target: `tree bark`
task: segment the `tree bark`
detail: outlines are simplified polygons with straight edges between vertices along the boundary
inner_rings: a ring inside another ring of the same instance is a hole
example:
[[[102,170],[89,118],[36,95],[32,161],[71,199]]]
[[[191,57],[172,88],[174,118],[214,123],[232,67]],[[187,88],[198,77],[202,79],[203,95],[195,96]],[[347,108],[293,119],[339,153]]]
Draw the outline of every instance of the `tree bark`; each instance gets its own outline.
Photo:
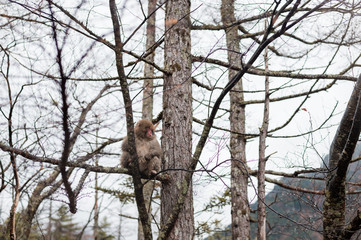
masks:
[[[231,164],[231,204],[232,208],[231,212],[232,222],[232,239],[250,239],[250,224],[249,220],[250,214],[247,186],[248,182],[248,176],[246,168],[246,141],[244,133],[245,133],[245,105],[241,104],[244,102],[243,85],[242,80],[239,80],[230,93],[230,128],[232,132],[237,132],[241,134],[231,134],[230,142]],[[238,34],[237,26],[233,26],[225,29],[226,33],[226,41],[228,52],[228,60],[229,64],[235,67],[241,67],[241,59]],[[222,0],[221,11],[222,22],[226,26],[230,25],[236,21],[234,14],[234,0]],[[230,80],[236,75],[237,71],[230,69],[228,76]]]
[[[14,197],[13,199],[13,203],[11,207],[9,218],[8,229],[9,229],[10,237],[11,240],[15,240],[17,239],[16,232],[15,224],[16,222],[16,209],[20,200],[20,192],[18,189],[18,184],[16,184]],[[15,173],[15,170],[14,171]]]
[[[358,221],[358,215],[351,223],[352,226],[348,227],[345,223],[346,193],[346,176],[348,167],[352,159],[352,155],[359,137],[361,129],[361,74],[357,81],[340,124],[333,141],[330,149],[329,160],[329,171],[327,177],[325,196],[323,208],[323,218],[324,238],[325,240],[332,239],[350,239],[353,233],[361,228],[360,221]]]
[[[132,101],[130,95],[129,88],[126,76],[124,71],[123,58],[123,42],[121,41],[120,24],[118,17],[117,9],[116,5],[115,0],[109,0],[109,5],[113,26],[115,45],[114,51],[115,53],[116,67],[118,75],[125,107],[125,111],[127,127],[127,135],[130,147],[129,152],[132,157],[132,162],[133,166],[131,167],[134,190],[136,202],[138,210],[139,217],[141,221],[143,228],[144,235],[145,239],[150,240],[152,239],[151,221],[148,216],[147,211],[144,200],[143,191],[143,185],[141,181],[141,177],[139,169],[139,164],[136,149],[135,143],[134,124],[133,116]]]
[[[266,148],[266,140],[269,122],[269,105],[270,101],[269,94],[269,78],[267,75],[265,78],[265,94],[264,113],[264,117],[262,126],[260,129],[259,152],[259,159],[257,179],[258,179],[258,204],[257,211],[258,219],[257,240],[266,240],[266,216],[265,195],[266,197],[265,190],[265,175],[266,161],[267,159],[265,154]],[[268,69],[268,58],[267,54],[268,47],[265,48],[264,62],[265,60],[265,71],[269,70]]]
[[[144,93],[143,91],[143,96],[142,115],[143,119],[147,119],[151,120],[153,115],[153,81],[152,77],[154,77],[154,66],[150,65],[151,64],[144,63],[144,73],[145,79],[143,85]],[[155,13],[157,0],[148,0],[148,17],[146,31],[146,45],[145,47],[146,51],[152,48],[155,44],[155,36],[156,30],[155,32],[156,11]],[[155,51],[153,51],[147,57],[148,62],[154,62]]]
[[[17,164],[16,158],[16,154],[13,151],[9,152],[11,167],[12,165],[13,175],[12,179],[13,189],[13,200],[12,205],[10,209],[8,226],[9,235],[11,240],[16,240],[16,231],[15,227],[16,219],[16,210],[20,200],[20,193],[21,195],[20,186],[20,181]],[[8,98],[10,109],[7,119],[8,120],[7,124],[8,130],[8,139],[9,145],[10,147],[14,147],[13,140],[13,131],[12,118],[15,104],[12,98],[12,91],[8,76],[5,79],[7,83],[8,89]],[[8,58],[8,65],[10,60]]]
[[[32,193],[31,197],[29,198],[27,207],[21,214],[21,219],[20,223],[22,226],[22,233],[18,239],[24,240],[29,238],[34,217],[39,207],[42,202],[56,191],[62,184],[61,180],[55,182],[60,173],[59,170],[55,170],[44,180],[39,182]],[[47,192],[43,192],[46,187],[51,186],[49,185],[53,186]],[[73,171],[73,167],[67,171],[71,172]]]
[[[99,228],[99,214],[98,197],[99,193],[98,186],[99,188],[98,181],[98,173],[95,173],[95,179],[94,186],[95,190],[94,203],[94,221],[93,230],[94,240],[98,240]],[[95,161],[95,165],[98,166],[99,164],[99,158],[100,157],[96,156]],[[99,130],[97,128],[96,136],[98,137]],[[98,141],[96,138],[96,146],[98,149]]]
[[[149,64],[145,63],[144,70],[144,74],[145,78],[150,77],[144,80],[143,87],[143,94],[142,115],[142,119],[146,119],[151,120],[153,117],[153,81],[152,77],[154,76],[154,66]],[[155,31],[156,11],[155,13],[157,0],[148,0],[148,18],[146,30],[146,51],[152,47],[155,43]],[[145,204],[150,219],[152,210],[151,203],[152,195],[154,187],[154,182],[150,181],[144,180],[143,192]],[[142,221],[138,220],[138,240],[145,240],[144,235],[141,222]],[[147,56],[147,60],[150,62],[154,62],[155,51]]]
[[[164,155],[163,169],[178,169],[175,171],[168,171],[170,178],[169,183],[163,185],[161,195],[161,225],[163,229],[167,229],[164,233],[160,234],[160,239],[183,239],[181,240],[193,239],[194,231],[192,184],[191,182],[189,186],[184,204],[175,222],[167,220],[174,218],[172,210],[179,204],[177,196],[181,194],[182,186],[182,182],[187,174],[186,170],[190,168],[192,157],[192,102],[191,61],[190,14],[190,2],[186,0],[177,1],[175,0],[166,1],[165,28],[166,28],[165,41],[165,67],[169,74],[165,75],[164,80],[163,105],[163,126],[162,147]]]

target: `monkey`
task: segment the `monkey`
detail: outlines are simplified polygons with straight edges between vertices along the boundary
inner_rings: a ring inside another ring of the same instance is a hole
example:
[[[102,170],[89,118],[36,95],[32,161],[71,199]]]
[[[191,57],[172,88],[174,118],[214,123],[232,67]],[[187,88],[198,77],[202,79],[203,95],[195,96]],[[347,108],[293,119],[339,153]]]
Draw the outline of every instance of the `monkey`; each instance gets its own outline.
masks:
[[[140,172],[148,177],[157,174],[161,170],[161,166],[162,152],[159,142],[158,142],[154,133],[156,126],[153,125],[151,121],[143,119],[139,121],[136,125],[134,129],[135,135],[135,140]],[[125,137],[122,144],[121,166],[125,168],[129,168],[132,162],[132,158],[129,152],[130,147],[127,139],[129,138]]]

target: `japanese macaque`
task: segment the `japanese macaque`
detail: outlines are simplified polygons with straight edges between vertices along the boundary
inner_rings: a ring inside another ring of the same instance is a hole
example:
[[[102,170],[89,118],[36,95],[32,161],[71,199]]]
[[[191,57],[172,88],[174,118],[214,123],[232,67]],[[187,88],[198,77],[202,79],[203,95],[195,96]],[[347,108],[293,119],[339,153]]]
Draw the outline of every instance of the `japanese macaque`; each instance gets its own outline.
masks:
[[[134,130],[135,134],[135,140],[138,158],[139,165],[139,169],[141,173],[149,177],[158,173],[161,169],[161,163],[162,153],[160,145],[155,136],[154,131],[156,127],[148,120],[140,120],[136,125]],[[122,167],[126,168],[130,168],[132,161],[132,157],[129,153],[130,148],[127,137],[125,137],[122,144],[122,150],[121,163]]]

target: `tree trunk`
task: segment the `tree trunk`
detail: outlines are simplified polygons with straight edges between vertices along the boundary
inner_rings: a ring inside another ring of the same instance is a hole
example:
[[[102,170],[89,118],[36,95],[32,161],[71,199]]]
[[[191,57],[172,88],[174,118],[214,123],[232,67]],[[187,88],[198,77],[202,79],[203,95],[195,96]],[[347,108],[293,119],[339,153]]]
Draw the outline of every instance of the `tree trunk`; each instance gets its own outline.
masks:
[[[265,195],[266,197],[265,190],[265,175],[266,161],[267,159],[265,154],[266,148],[266,140],[269,122],[269,105],[270,101],[269,96],[269,78],[267,75],[265,78],[265,94],[264,113],[264,117],[262,125],[260,129],[259,150],[259,159],[257,179],[258,179],[258,202],[257,213],[258,219],[257,240],[266,240],[266,216]],[[265,71],[269,70],[268,69],[268,58],[267,54],[268,48],[267,46],[265,49],[264,61],[265,59]]]
[[[18,184],[16,184],[15,190],[15,194],[13,199],[13,203],[10,211],[8,227],[10,235],[10,239],[12,240],[16,240],[17,239],[16,232],[15,223],[16,225],[16,209],[20,200],[20,192],[18,186]]]
[[[47,240],[52,240],[52,217],[53,219],[52,214],[52,201],[50,198],[49,208],[48,223],[46,237]]]
[[[331,146],[329,157],[329,170],[327,178],[324,204],[323,207],[323,218],[324,238],[325,240],[332,239],[350,239],[353,233],[360,229],[360,225],[361,223],[359,213],[351,222],[349,226],[345,224],[346,191],[346,176],[348,167],[352,158],[353,153],[361,131],[361,76],[359,76],[338,129]]]
[[[25,210],[21,213],[21,217],[22,233],[19,237],[18,239],[24,239],[24,240],[29,238],[31,232],[32,222],[35,215],[40,205],[46,197],[50,196],[52,194],[60,187],[61,183],[61,181],[54,183],[57,177],[59,176],[60,172],[56,170],[54,170],[47,179],[44,180],[39,182],[36,187],[32,193],[31,197],[29,199],[28,204]],[[51,189],[44,193],[43,192],[44,189],[50,185],[52,185]]]
[[[147,119],[152,120],[153,110],[153,81],[152,77],[154,77],[154,66],[149,64],[145,63],[144,68],[144,73],[145,79],[143,85],[144,93],[143,91],[142,119]],[[156,11],[155,13],[157,0],[148,0],[148,15],[149,17],[147,21],[146,36],[146,44],[145,48],[147,52],[155,43],[155,32]],[[150,62],[154,62],[155,51],[147,56],[147,60]],[[153,14],[150,17],[149,14]],[[146,78],[149,77],[149,79]]]
[[[99,239],[98,237],[99,231],[98,233],[99,227],[99,214],[98,197],[99,192],[98,187],[98,173],[95,173],[95,191],[94,202],[95,200],[94,207],[94,221],[93,230],[94,240],[98,240]],[[98,166],[99,159],[98,155],[95,160],[95,165]],[[96,145],[98,148],[98,143],[96,140]],[[98,136],[98,132],[97,130],[97,134]]]
[[[247,189],[248,177],[246,169],[246,157],[245,150],[246,146],[245,131],[245,105],[241,104],[244,102],[243,87],[242,80],[240,80],[234,87],[230,94],[230,128],[232,132],[236,132],[241,134],[231,134],[230,145],[230,150],[232,162],[231,165],[231,183],[232,225],[232,239],[250,239],[250,224],[249,220],[250,214]],[[228,52],[228,63],[234,66],[241,67],[241,59],[238,35],[237,26],[233,26],[225,29],[226,33],[226,40]],[[236,20],[234,14],[234,0],[222,0],[221,11],[222,20],[223,24],[227,26],[237,21]],[[231,80],[238,71],[229,70],[229,80]]]
[[[121,41],[120,24],[117,8],[115,0],[109,0],[109,5],[113,27],[115,44],[114,53],[115,51],[116,66],[122,93],[124,103],[125,107],[125,112],[127,127],[127,135],[130,147],[129,152],[132,157],[132,166],[131,168],[134,187],[135,198],[138,210],[138,216],[142,223],[145,238],[151,240],[152,238],[151,220],[148,216],[147,211],[144,200],[143,189],[143,185],[141,181],[141,177],[139,169],[139,164],[135,145],[134,124],[133,116],[132,101],[130,96],[128,84],[124,69],[123,60],[123,42]]]
[[[154,66],[145,63],[144,70],[144,74],[145,78],[149,77],[149,79],[145,79],[143,85],[144,92],[143,93],[142,118],[151,120],[153,116],[153,86]],[[149,0],[148,2],[148,16],[146,36],[146,51],[152,47],[155,43],[155,28],[156,12],[155,14],[157,0]],[[152,210],[151,205],[151,200],[154,187],[154,182],[149,180],[143,187],[143,192],[145,203],[149,217],[151,217],[150,215]],[[138,240],[145,240],[144,235],[140,219],[138,221]],[[154,62],[154,57],[155,53],[154,51],[147,57],[147,61]]]
[[[165,26],[166,30],[165,39],[165,67],[168,72],[165,76],[164,81],[163,104],[163,126],[162,147],[164,155],[164,160],[163,169],[179,169],[175,171],[168,171],[170,178],[169,183],[163,185],[161,196],[161,224],[163,228],[170,227],[170,232],[167,231],[166,236],[161,236],[161,238],[170,239],[180,239],[184,240],[193,239],[194,231],[192,184],[188,187],[187,198],[175,222],[171,227],[167,225],[168,219],[173,215],[172,210],[178,202],[177,198],[182,188],[181,183],[187,173],[181,169],[185,170],[190,168],[192,157],[192,97],[191,74],[191,53],[190,24],[190,2],[187,0],[170,0],[166,2]]]

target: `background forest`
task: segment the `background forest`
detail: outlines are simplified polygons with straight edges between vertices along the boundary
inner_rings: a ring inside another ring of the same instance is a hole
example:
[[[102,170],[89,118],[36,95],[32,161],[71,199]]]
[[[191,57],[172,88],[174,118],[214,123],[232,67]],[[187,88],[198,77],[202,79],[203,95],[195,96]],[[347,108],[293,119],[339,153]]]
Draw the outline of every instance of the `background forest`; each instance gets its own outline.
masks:
[[[38,0],[0,0],[0,239],[285,239],[358,239],[361,227],[359,162],[361,158],[359,140],[361,128],[361,33],[361,1],[321,0],[210,1],[202,0],[99,0]],[[139,171],[137,157],[129,169],[120,167],[121,142],[127,135],[131,152],[135,152],[134,124],[143,118],[159,124],[156,135],[161,144],[163,155],[161,172],[148,178]]]

